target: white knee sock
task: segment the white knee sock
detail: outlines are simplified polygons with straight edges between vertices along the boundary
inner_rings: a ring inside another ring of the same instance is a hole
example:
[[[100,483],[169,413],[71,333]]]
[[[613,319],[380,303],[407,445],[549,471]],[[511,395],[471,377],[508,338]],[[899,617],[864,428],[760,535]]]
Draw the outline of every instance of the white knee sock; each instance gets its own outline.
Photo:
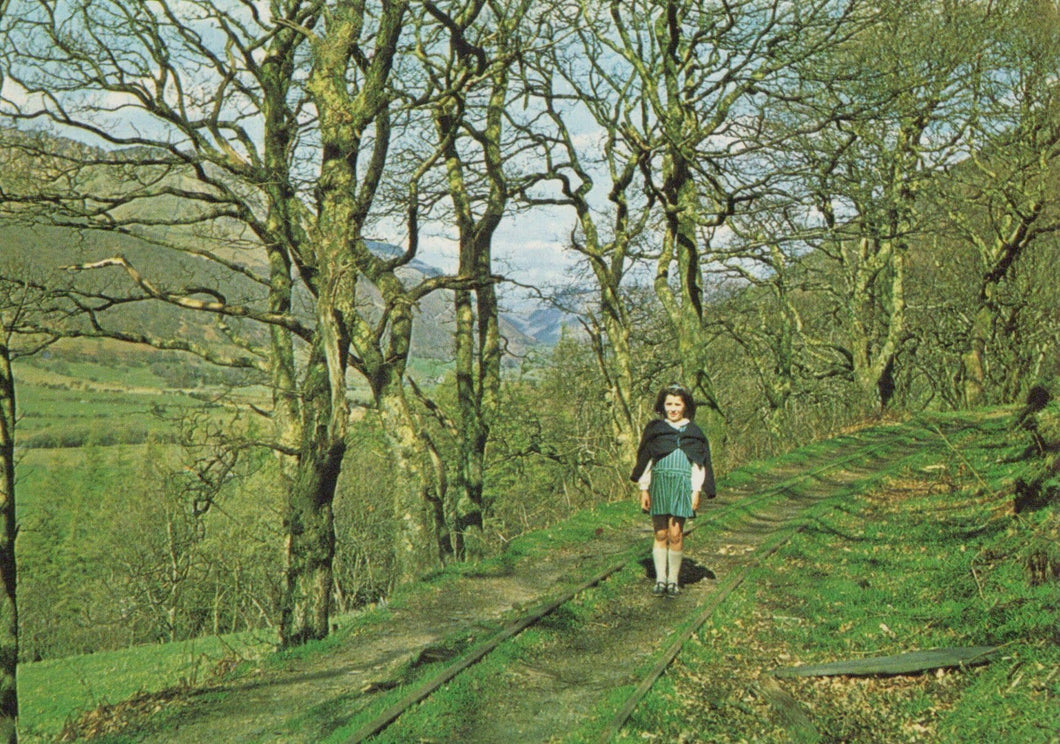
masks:
[[[683,555],[683,551],[677,551],[670,549],[668,552],[668,563],[667,584],[678,584],[679,573]]]
[[[653,547],[653,558],[657,582],[666,582],[667,572],[667,557],[668,549],[665,547]]]

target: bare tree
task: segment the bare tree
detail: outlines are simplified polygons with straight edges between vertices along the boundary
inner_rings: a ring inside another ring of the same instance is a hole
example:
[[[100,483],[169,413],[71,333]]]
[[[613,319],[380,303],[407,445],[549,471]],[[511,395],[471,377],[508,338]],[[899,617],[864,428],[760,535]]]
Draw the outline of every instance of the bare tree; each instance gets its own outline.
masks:
[[[825,273],[840,280],[819,285],[833,296],[834,316],[840,320],[840,329],[827,330],[815,340],[819,349],[829,347],[835,352],[831,365],[845,370],[860,392],[863,408],[888,407],[895,393],[895,368],[904,344],[909,340],[906,286],[910,246],[930,231],[924,192],[946,165],[956,159],[966,145],[971,96],[966,74],[978,51],[977,17],[971,7],[942,13],[929,6],[910,8],[906,3],[884,4],[871,8],[858,32],[803,76],[807,87],[815,91],[811,107],[828,113],[827,122],[800,140],[799,157],[806,157],[805,182],[823,232],[810,242],[827,258]]]
[[[642,239],[654,215],[642,167],[646,161],[641,150],[626,140],[624,94],[636,85],[636,71],[611,65],[609,49],[603,38],[609,31],[606,15],[596,14],[597,6],[580,3],[572,20],[562,13],[551,19],[553,43],[534,58],[524,58],[524,76],[542,114],[528,130],[542,154],[543,172],[527,184],[523,199],[538,208],[567,209],[574,213],[569,248],[579,254],[594,289],[575,293],[574,304],[565,308],[580,315],[590,337],[607,394],[611,425],[621,463],[634,456],[642,411],[637,399],[643,385],[637,374],[634,347],[634,320],[627,293]],[[570,305],[569,299],[555,298],[561,305]]]
[[[522,54],[535,43],[540,4],[529,0],[473,0],[452,5],[446,13],[434,3],[425,3],[427,14],[419,26],[419,63],[431,94],[427,110],[436,139],[440,173],[433,176],[440,184],[431,185],[432,174],[421,170],[410,186],[437,222],[455,226],[458,249],[458,275],[470,283],[454,290],[456,409],[455,421],[439,415],[447,434],[455,441],[453,495],[444,509],[452,526],[450,548],[458,558],[481,555],[483,549],[482,532],[488,509],[484,495],[485,456],[500,391],[503,348],[499,320],[499,306],[492,257],[494,237],[508,211],[511,195],[517,188],[514,162],[519,145],[514,141],[512,119],[518,109],[519,91],[513,87],[511,71]]]
[[[976,249],[975,291],[961,364],[964,405],[973,406],[987,401],[988,380],[1021,377],[1005,363],[991,364],[989,350],[1007,342],[1001,338],[1015,327],[1014,318],[1025,302],[1006,298],[1005,288],[1018,262],[1031,251],[1046,249],[1048,237],[1060,231],[1060,213],[1049,207],[1060,158],[1060,98],[1056,80],[1060,69],[1060,16],[1053,2],[1014,2],[995,6],[984,18],[983,65],[976,70],[977,115],[973,120],[968,156],[951,169],[939,188],[941,210],[947,217],[943,228]]]
[[[579,244],[601,287],[604,323],[619,363],[624,321],[615,298],[616,283],[628,274],[627,260],[636,257],[653,262],[655,295],[669,323],[680,375],[702,400],[715,438],[722,443],[725,437],[724,407],[712,378],[710,305],[705,271],[726,251],[733,217],[771,192],[774,174],[762,165],[762,154],[776,136],[760,113],[764,94],[788,95],[794,68],[833,44],[854,3],[818,2],[798,5],[754,0],[721,4],[684,0],[663,3],[577,3],[579,24],[587,29],[581,38],[585,53],[581,66],[574,63],[557,100],[568,90],[595,114],[604,152],[599,170],[613,187],[607,198],[614,218],[607,234],[600,229],[586,199],[595,176],[582,160],[562,164],[573,177],[566,198],[572,204],[581,199]],[[631,239],[639,235],[639,250],[631,251]]]
[[[472,284],[438,275],[408,286],[398,274],[417,254],[414,240],[395,256],[374,251],[367,232],[379,214],[377,195],[386,172],[398,102],[417,99],[393,77],[409,6],[404,0],[359,4],[290,0],[265,6],[238,2],[84,2],[65,6],[22,0],[5,27],[5,60],[11,73],[3,101],[4,114],[16,124],[45,123],[88,144],[22,138],[17,145],[43,169],[38,188],[14,195],[22,211],[35,206],[55,224],[143,240],[155,251],[83,260],[80,269],[119,269],[128,281],[122,292],[86,278],[75,301],[88,321],[79,331],[196,353],[209,361],[259,370],[272,386],[272,405],[261,411],[272,423],[272,446],[284,465],[287,570],[279,637],[285,646],[324,636],[329,631],[334,543],[332,506],[351,412],[346,377],[354,369],[367,380],[402,482],[394,507],[395,554],[401,578],[416,576],[439,562],[429,511],[434,488],[425,451],[403,387],[416,302],[438,288]],[[148,301],[217,319],[209,335],[158,336],[117,322],[118,311]]]
[[[40,332],[41,292],[26,279],[18,280],[13,278],[17,273],[24,276],[29,273],[8,260],[0,268],[0,580],[4,589],[0,599],[0,739],[6,742],[17,742],[18,693],[17,688],[17,672],[19,649],[19,623],[17,597],[17,567],[15,545],[17,532],[15,467],[16,463],[16,430],[18,414],[13,363],[19,358],[34,355],[55,341],[55,336]]]

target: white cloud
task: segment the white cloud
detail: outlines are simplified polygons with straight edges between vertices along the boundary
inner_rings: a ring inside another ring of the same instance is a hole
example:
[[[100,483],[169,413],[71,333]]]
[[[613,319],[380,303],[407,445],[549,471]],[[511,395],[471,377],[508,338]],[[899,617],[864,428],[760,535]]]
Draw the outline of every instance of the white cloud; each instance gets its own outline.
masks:
[[[568,248],[573,215],[560,210],[538,209],[526,214],[513,216],[502,223],[494,242],[494,254],[497,271],[518,282],[542,287],[563,282],[575,261],[572,253]]]
[[[575,263],[575,255],[567,249],[573,216],[569,213],[561,210],[536,209],[525,214],[509,215],[503,219],[493,240],[494,272],[514,281],[544,288],[565,282],[570,267]],[[458,238],[454,229],[448,225],[437,224],[423,227],[419,238],[418,259],[448,273],[457,270],[459,256]],[[397,222],[383,222],[377,225],[376,238],[403,246],[407,245],[408,236]]]
[[[436,267],[446,272],[454,272],[458,266],[459,250],[458,243],[454,238],[439,234],[425,233],[420,236],[417,257],[423,262]]]

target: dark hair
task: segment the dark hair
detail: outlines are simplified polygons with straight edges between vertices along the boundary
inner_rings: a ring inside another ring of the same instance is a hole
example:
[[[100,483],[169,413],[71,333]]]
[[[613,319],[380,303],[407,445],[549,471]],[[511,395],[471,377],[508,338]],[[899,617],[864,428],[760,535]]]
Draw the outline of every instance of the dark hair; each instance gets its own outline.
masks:
[[[656,399],[654,410],[659,416],[665,417],[665,400],[667,396],[673,395],[681,398],[684,403],[686,416],[690,421],[694,418],[696,407],[691,391],[679,384],[674,383],[662,389],[659,393]]]

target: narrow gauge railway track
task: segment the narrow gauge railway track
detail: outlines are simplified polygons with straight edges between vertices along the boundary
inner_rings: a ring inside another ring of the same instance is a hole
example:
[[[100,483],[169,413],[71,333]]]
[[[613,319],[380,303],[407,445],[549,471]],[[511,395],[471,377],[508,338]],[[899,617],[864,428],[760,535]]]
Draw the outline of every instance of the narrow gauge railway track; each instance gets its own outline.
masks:
[[[637,582],[630,573],[642,561],[649,538],[616,555],[609,566],[544,600],[421,682],[414,684],[343,741],[351,744],[368,740],[419,741],[559,741],[578,727],[600,733],[601,743],[614,738],[642,699],[688,641],[711,618],[754,568],[770,557],[817,516],[840,502],[842,498],[871,484],[877,476],[874,462],[886,445],[860,441],[852,453],[797,473],[778,483],[733,498],[727,495],[692,523],[695,547],[687,550],[682,576],[686,594],[675,600],[653,598],[640,588],[624,593],[621,603],[604,601],[591,623],[559,632],[542,643],[538,652],[515,651],[516,662],[505,666],[502,679],[470,681],[475,703],[456,713],[427,713],[431,695],[447,684],[461,681],[478,662],[518,641],[525,629],[548,624],[565,606],[607,581]],[[903,453],[891,453],[879,459],[893,462],[917,451],[920,444],[912,439]],[[428,728],[402,727],[405,717],[416,717],[416,710]],[[433,729],[439,718],[453,726],[454,739]],[[616,690],[625,693],[616,704]]]

